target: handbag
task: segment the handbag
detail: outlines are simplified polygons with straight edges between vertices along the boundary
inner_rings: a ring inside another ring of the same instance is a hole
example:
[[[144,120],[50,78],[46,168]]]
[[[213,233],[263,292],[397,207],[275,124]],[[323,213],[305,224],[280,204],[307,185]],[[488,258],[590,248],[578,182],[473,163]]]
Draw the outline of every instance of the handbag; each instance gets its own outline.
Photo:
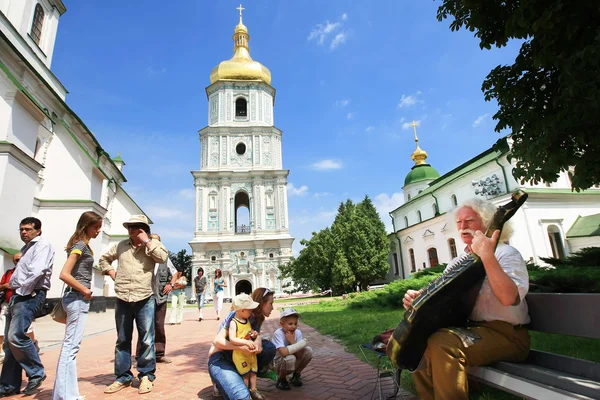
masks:
[[[58,302],[55,305],[52,310],[50,314],[53,320],[60,323],[66,324],[67,316],[66,310],[64,308],[62,302],[62,298],[59,298]],[[63,288],[64,290],[64,286],[63,284]]]

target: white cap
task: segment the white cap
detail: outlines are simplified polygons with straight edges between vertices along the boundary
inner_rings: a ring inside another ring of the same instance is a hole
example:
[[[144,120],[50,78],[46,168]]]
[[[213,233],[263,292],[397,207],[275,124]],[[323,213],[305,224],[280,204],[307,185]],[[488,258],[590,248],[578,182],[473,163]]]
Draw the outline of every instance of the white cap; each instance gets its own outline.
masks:
[[[234,310],[253,309],[257,308],[259,305],[259,303],[254,301],[250,296],[250,295],[243,293],[236,295],[233,299],[233,306]]]
[[[296,315],[299,319],[301,316],[295,309],[291,308],[287,307],[289,308],[285,308],[281,311],[280,318],[281,319],[282,319],[289,316]]]

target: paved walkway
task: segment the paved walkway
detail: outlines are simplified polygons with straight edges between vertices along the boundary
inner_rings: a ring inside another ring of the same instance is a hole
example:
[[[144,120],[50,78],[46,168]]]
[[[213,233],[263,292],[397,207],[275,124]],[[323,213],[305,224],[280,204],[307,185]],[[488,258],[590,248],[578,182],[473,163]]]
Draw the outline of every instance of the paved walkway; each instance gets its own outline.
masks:
[[[196,310],[187,309],[181,325],[167,326],[167,355],[174,360],[172,364],[158,364],[154,389],[150,394],[140,396],[137,392],[138,381],[134,379],[134,387],[127,388],[113,395],[105,395],[102,390],[114,380],[113,367],[115,335],[114,324],[114,310],[90,314],[82,347],[78,357],[79,383],[80,390],[87,400],[102,399],[213,399],[211,382],[207,369],[207,353],[218,326],[212,308],[205,310],[206,319],[198,323]],[[343,348],[331,338],[320,334],[309,326],[301,324],[300,328],[314,350],[314,358],[303,374],[304,386],[285,393],[275,388],[275,382],[265,379],[258,379],[258,389],[269,399],[305,399],[328,400],[342,399],[347,400],[369,399],[374,387],[375,373],[373,368],[352,354],[345,352]],[[64,326],[46,317],[36,321],[36,334],[42,349],[41,357],[48,377],[42,386],[42,392],[29,398],[36,399],[50,399]],[[279,313],[276,309],[263,326],[263,331],[272,333],[277,326]],[[384,378],[386,392],[391,393],[391,378]],[[406,399],[416,400],[415,395],[402,391]]]

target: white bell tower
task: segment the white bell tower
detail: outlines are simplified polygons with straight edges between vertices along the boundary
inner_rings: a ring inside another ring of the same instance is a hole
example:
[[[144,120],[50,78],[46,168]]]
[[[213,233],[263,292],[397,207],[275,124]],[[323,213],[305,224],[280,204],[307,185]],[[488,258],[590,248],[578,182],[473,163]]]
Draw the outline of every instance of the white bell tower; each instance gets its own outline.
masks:
[[[240,20],[234,31],[234,54],[232,58],[217,65],[210,74],[211,83],[206,89],[208,101],[208,126],[200,130],[200,171],[192,171],[195,188],[195,234],[190,244],[193,256],[194,276],[200,266],[212,280],[215,269],[220,268],[227,283],[225,298],[244,292],[250,294],[256,287],[267,287],[276,292],[282,292],[282,281],[279,275],[279,266],[288,262],[292,254],[292,238],[289,233],[286,181],[290,171],[282,169],[282,131],[273,125],[273,109],[276,91],[271,85],[271,73],[266,67],[251,59],[248,45],[250,38],[247,28],[242,22],[242,9],[240,5]]]

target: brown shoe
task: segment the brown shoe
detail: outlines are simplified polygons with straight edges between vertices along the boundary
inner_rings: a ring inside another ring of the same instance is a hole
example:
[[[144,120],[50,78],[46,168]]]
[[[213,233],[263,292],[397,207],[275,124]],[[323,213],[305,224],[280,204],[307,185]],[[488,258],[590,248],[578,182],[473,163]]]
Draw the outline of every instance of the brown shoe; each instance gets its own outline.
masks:
[[[164,363],[169,364],[167,363],[172,363],[172,360],[164,356],[160,356],[156,358],[156,362],[159,363]]]
[[[127,387],[131,386],[131,381],[126,382],[124,383],[117,381],[115,381],[104,390],[105,395],[106,394],[110,394],[115,393]]]
[[[144,394],[149,393],[152,391],[153,387],[153,383],[149,380],[148,376],[144,376],[141,380],[138,389],[138,393],[140,394]]]

